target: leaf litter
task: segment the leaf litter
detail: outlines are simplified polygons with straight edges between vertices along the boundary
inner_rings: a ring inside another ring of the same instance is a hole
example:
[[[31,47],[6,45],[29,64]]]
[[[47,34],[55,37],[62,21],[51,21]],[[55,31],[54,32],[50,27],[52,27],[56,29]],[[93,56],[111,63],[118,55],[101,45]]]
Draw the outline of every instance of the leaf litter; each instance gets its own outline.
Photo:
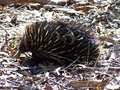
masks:
[[[105,90],[109,89],[110,90],[114,89],[115,90],[119,90],[120,88],[120,17],[120,1],[110,0],[105,0],[107,1],[101,0],[102,1],[96,0],[83,0],[71,5],[62,6],[60,5],[46,5],[42,6],[39,4],[32,6],[33,4],[26,5],[20,4],[16,5],[12,4],[3,6],[1,11],[0,9],[0,45],[0,89],[5,90],[61,90],[69,90],[90,89]],[[99,43],[100,51],[100,61],[96,61],[97,65],[93,66],[83,65],[81,64],[71,65],[65,69],[64,66],[58,67],[53,65],[55,64],[51,63],[49,64],[51,65],[45,65],[39,64],[39,66],[29,67],[22,64],[21,63],[27,58],[26,55],[21,55],[17,60],[11,57],[16,53],[17,49],[17,45],[19,45],[20,40],[24,32],[24,28],[31,23],[37,21],[47,20],[49,21],[56,18],[58,19],[73,20],[83,24],[83,27],[89,26],[90,29],[93,30]],[[93,23],[92,25],[90,24]]]

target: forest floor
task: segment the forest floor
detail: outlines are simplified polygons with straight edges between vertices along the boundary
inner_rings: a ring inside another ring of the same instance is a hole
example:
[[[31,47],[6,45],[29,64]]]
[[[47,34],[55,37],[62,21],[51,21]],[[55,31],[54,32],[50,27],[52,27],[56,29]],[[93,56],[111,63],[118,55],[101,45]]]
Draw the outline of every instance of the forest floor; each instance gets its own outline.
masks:
[[[68,5],[44,5],[29,3],[31,4],[11,4],[0,7],[0,90],[78,90],[82,89],[83,90],[87,89],[96,90],[120,90],[120,1],[117,2],[113,0],[109,0],[98,2],[88,2],[85,0],[84,4],[82,1],[76,4]],[[26,67],[20,64],[20,62],[25,60],[27,55],[23,54],[18,58],[20,59],[16,59],[12,57],[15,53],[17,50],[18,44],[19,46],[20,39],[23,35],[26,26],[34,22],[39,21],[43,21],[41,20],[45,20],[49,21],[54,20],[72,21],[72,20],[82,24],[82,25],[86,27],[89,26],[89,27],[93,32],[98,43],[99,43],[100,53],[99,61],[96,61],[97,64],[93,66],[85,65],[81,64],[77,64],[66,69],[62,68],[62,66],[60,67],[55,67],[51,71],[52,65],[48,65],[47,67],[41,64],[38,66],[30,67]],[[39,68],[41,67],[45,69],[43,69]]]

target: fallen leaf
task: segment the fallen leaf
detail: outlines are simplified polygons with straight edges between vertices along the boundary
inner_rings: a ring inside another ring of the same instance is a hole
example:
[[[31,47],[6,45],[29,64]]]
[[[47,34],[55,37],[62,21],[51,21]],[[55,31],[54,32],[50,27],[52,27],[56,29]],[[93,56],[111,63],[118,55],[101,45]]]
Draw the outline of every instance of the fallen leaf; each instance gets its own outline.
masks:
[[[0,76],[2,76],[3,75],[3,71],[1,69],[0,71]]]
[[[47,90],[53,90],[53,89],[48,83],[44,89]]]
[[[106,85],[108,81],[108,79],[106,80],[104,80],[100,82],[96,81],[72,81],[67,85],[69,85],[76,88],[85,87],[95,88],[99,88],[103,89]]]
[[[74,10],[79,11],[80,11],[80,10],[84,12],[88,11],[92,9],[93,9],[93,7],[85,6],[81,7],[79,7]]]
[[[1,4],[0,6],[0,10],[4,10],[4,8]]]

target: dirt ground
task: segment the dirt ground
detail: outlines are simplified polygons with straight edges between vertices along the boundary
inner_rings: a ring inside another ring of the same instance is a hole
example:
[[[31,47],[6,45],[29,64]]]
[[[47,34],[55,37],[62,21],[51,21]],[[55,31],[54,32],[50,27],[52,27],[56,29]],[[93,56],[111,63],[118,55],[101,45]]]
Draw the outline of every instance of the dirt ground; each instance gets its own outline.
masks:
[[[120,90],[120,1],[118,0],[118,2],[114,2],[114,0],[109,0],[98,2],[91,3],[86,0],[84,1],[87,1],[83,3],[82,1],[76,4],[68,5],[44,5],[29,3],[31,4],[11,4],[3,6],[0,10],[0,90],[87,90]],[[17,59],[12,57],[17,51],[18,46],[25,30],[25,27],[30,24],[37,21],[42,21],[45,20],[50,21],[55,20],[72,21],[72,20],[82,24],[81,26],[90,28],[91,29],[95,36],[95,38],[99,45],[100,51],[100,55],[98,61],[96,61],[97,64],[93,66],[78,64],[68,67],[67,69],[63,68],[65,66],[57,67],[52,64],[46,66],[42,64],[39,64],[39,66],[29,67],[25,66],[20,63],[25,60],[26,60],[26,56],[27,55],[23,54]]]

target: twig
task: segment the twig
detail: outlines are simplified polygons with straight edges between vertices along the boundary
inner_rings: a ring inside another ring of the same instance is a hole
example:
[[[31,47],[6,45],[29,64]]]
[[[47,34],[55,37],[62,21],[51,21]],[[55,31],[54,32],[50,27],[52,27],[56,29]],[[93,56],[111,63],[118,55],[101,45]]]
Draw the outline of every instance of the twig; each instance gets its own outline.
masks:
[[[79,56],[76,60],[71,63],[65,68],[63,69],[66,69],[73,65],[76,61],[77,62],[80,57]]]

